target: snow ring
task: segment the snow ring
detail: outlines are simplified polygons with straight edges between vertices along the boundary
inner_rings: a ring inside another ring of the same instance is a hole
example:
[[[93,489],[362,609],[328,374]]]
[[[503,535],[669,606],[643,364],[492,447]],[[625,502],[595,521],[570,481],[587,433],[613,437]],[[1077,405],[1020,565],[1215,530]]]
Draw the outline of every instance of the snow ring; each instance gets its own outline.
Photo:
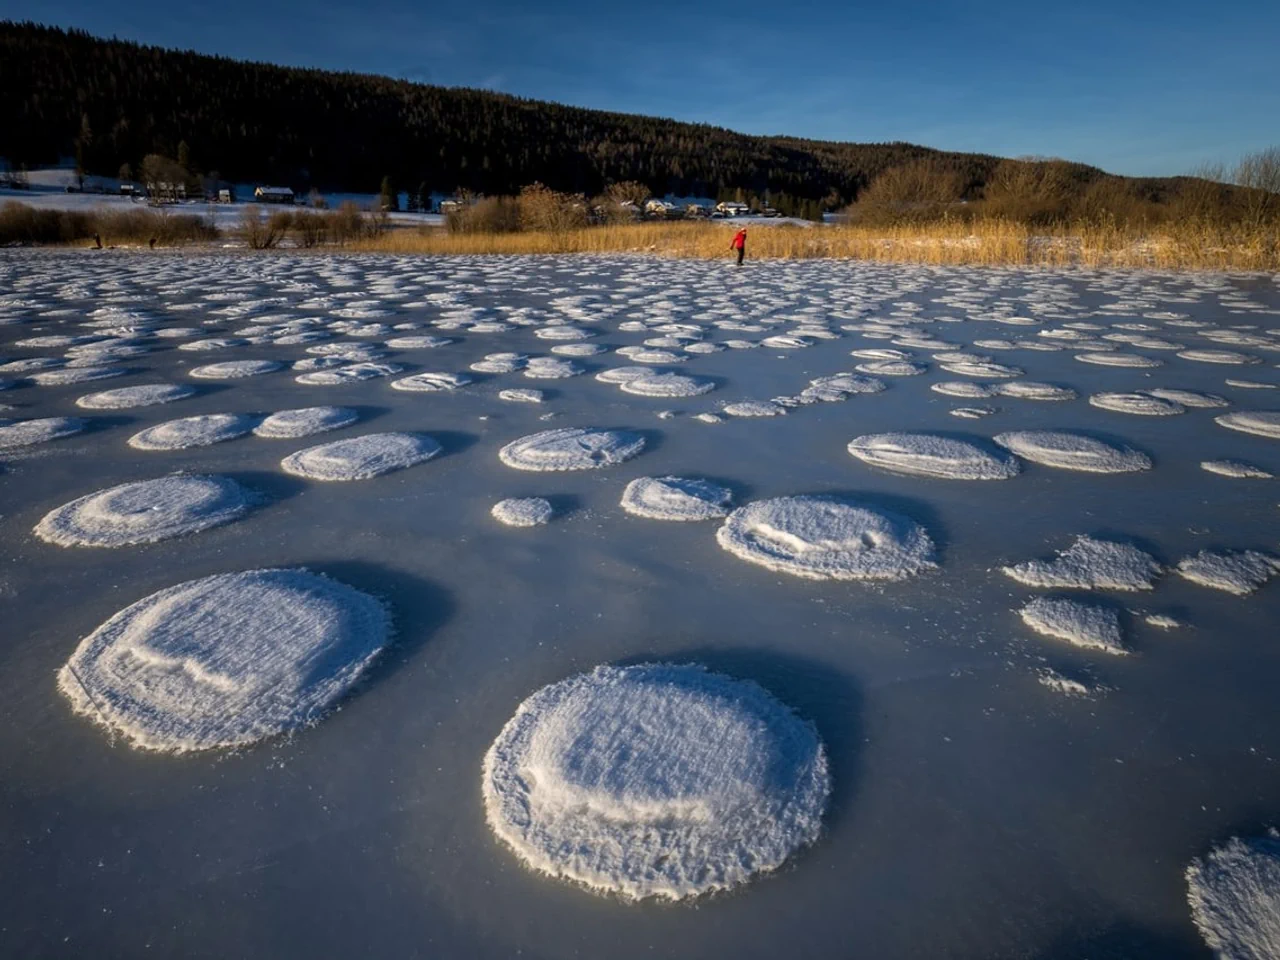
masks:
[[[345,427],[357,421],[359,417],[358,411],[349,408],[330,406],[318,406],[280,411],[271,414],[264,418],[253,431],[256,436],[267,438],[300,438]]]
[[[1008,456],[997,457],[968,442],[926,434],[887,433],[858,437],[847,445],[848,453],[860,460],[895,473],[949,479],[972,480],[999,480],[1011,478],[1021,472],[1016,458]]]
[[[778,868],[793,852],[817,839],[831,784],[825,752],[815,730],[756,684],[712,673],[696,665],[643,664],[620,668],[608,666],[544,687],[523,702],[485,755],[482,786],[487,820],[497,836],[533,869],[631,899],[653,897],[680,899],[738,886],[757,874]]]
[[[304,449],[282,459],[281,466],[285,472],[319,481],[347,481],[368,479],[424,462],[438,455],[442,448],[433,438],[422,434],[400,433],[377,433],[341,440]]]
[[[672,373],[665,373],[650,376],[633,378],[624,381],[619,385],[622,391],[631,394],[649,397],[674,398],[699,396],[707,393],[716,388],[714,381]]]
[[[88,409],[126,409],[163,404],[187,398],[196,394],[195,388],[186,385],[166,384],[149,384],[120,388],[82,396],[76,402],[77,406]]]
[[[232,479],[215,476],[173,476],[152,480],[122,484],[78,498],[46,514],[33,530],[44,541],[64,546],[116,547],[155,542],[194,533],[233,521],[250,509],[250,495]]]
[[[207,446],[242,436],[249,433],[253,428],[256,419],[247,415],[231,414],[208,414],[167,421],[145,429],[130,437],[128,443],[132,448],[144,450],[175,450]]]
[[[121,733],[136,747],[176,753],[245,744],[312,724],[350,687],[387,641],[390,630],[389,616],[380,601],[347,586],[303,570],[269,569],[217,575],[182,583],[154,593],[117,613],[82,641],[58,675],[59,688],[78,713]]]
[[[85,421],[77,418],[54,417],[23,420],[0,420],[0,449],[5,449],[41,443],[79,433],[85,428]]]
[[[727,515],[732,496],[732,491],[706,480],[681,478],[668,476],[663,478],[644,477],[631,481],[624,490],[620,503],[627,513],[650,519],[677,521],[696,521],[723,517]]]
[[[533,471],[564,471],[601,468],[619,464],[639,454],[646,444],[642,435],[628,431],[573,427],[548,430],[520,438],[504,446],[498,454],[502,462],[512,468]]]
[[[1234,837],[1202,859],[1194,860],[1187,868],[1188,899],[1194,922],[1205,942],[1219,956],[1242,960],[1266,960],[1280,955],[1280,836],[1273,830],[1263,836],[1245,839]]]
[[[500,522],[509,526],[524,527],[531,527],[546,524],[553,514],[553,508],[549,501],[543,498],[509,498],[496,503],[491,510],[491,515]]]
[[[1053,431],[1013,431],[994,436],[994,441],[1017,455],[1033,462],[1056,468],[1099,473],[1117,473],[1143,471],[1151,468],[1152,462],[1146,454],[1131,448],[1117,448],[1092,438],[1072,433]]]
[[[934,544],[922,526],[907,518],[844,501],[823,497],[795,496],[758,501],[735,510],[717,532],[717,540],[721,547],[739,558],[779,572],[812,579],[863,580],[901,580],[934,567]]]

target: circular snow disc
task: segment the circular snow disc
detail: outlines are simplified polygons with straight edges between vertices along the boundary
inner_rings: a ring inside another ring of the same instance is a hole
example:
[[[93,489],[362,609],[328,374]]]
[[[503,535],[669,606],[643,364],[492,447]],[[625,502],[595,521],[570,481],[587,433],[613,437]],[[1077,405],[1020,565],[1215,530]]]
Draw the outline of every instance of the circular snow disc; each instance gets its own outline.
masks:
[[[908,518],[851,502],[823,497],[796,496],[757,501],[733,511],[716,534],[721,547],[739,558],[779,572],[812,579],[863,580],[901,580],[934,567],[934,545],[924,528]]]
[[[398,433],[377,433],[341,440],[304,449],[281,460],[281,467],[288,473],[319,481],[347,481],[368,479],[424,462],[439,454],[442,448],[433,438],[420,434]]]
[[[590,469],[612,466],[630,459],[640,453],[646,444],[642,435],[628,431],[573,427],[549,430],[523,437],[504,446],[499,453],[502,462],[512,468],[533,471],[564,471]]]
[[[652,897],[680,899],[734,887],[781,865],[793,852],[817,839],[831,785],[825,753],[816,731],[756,684],[711,673],[696,665],[644,664],[619,668],[608,666],[544,687],[523,702],[484,757],[482,784],[487,820],[495,833],[531,868],[629,899]]]
[[[303,570],[268,569],[217,575],[182,583],[154,593],[117,613],[82,641],[58,675],[59,687],[76,711],[118,732],[139,748],[177,752],[241,745],[306,726],[320,717],[352,684],[387,641],[391,624],[381,602],[348,586]]]
[[[848,444],[847,449],[851,455],[872,465],[897,473],[946,479],[975,480],[999,480],[1011,478],[1019,473],[1020,467],[1014,457],[993,455],[972,444],[958,440],[925,434],[888,433],[858,437]]]
[[[80,497],[46,514],[33,530],[45,542],[66,546],[116,547],[155,542],[198,532],[233,521],[249,510],[251,497],[245,489],[229,478],[214,476],[173,476],[123,484]]]

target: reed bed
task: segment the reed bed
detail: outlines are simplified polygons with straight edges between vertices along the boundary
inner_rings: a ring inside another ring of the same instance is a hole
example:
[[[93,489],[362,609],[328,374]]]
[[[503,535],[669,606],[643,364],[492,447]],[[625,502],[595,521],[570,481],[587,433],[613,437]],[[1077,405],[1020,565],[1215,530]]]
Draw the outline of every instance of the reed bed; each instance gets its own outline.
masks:
[[[1238,271],[1280,271],[1280,234],[1275,226],[1246,227],[1197,222],[1164,223],[1151,228],[1101,221],[1038,228],[1005,219],[940,221],[889,226],[847,225],[816,226],[766,225],[749,229],[748,258],[783,259],[833,258],[939,264],[1080,266]],[[579,253],[644,253],[662,256],[711,259],[728,257],[730,233],[725,224],[664,222],[596,226],[560,231],[543,231],[451,233],[442,228],[400,229],[353,243],[352,249],[385,253],[524,255]]]

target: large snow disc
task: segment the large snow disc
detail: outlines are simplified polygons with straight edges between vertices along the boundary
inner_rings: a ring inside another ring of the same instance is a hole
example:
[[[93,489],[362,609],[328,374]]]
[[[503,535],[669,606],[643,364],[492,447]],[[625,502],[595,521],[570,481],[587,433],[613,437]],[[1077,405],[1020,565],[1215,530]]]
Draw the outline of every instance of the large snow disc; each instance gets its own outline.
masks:
[[[639,454],[646,444],[642,435],[628,431],[573,427],[548,430],[520,438],[500,449],[499,456],[502,462],[512,468],[530,471],[567,471],[602,468],[619,464]]]
[[[135,747],[175,753],[241,745],[306,726],[321,717],[354,682],[387,641],[391,629],[388,615],[380,601],[345,585],[300,569],[266,569],[211,576],[168,587],[123,609],[83,640],[58,675],[58,686],[77,712],[125,736]]]
[[[996,456],[972,444],[955,439],[925,434],[889,433],[857,437],[846,446],[850,455],[872,465],[895,473],[945,479],[974,480],[1003,480],[1018,475],[1020,467],[1016,459],[1008,455]]]
[[[156,542],[198,532],[236,520],[248,511],[253,497],[232,479],[216,476],[172,476],[151,480],[122,484],[78,498],[46,514],[33,530],[40,539],[64,546],[116,547]]]
[[[816,731],[756,684],[712,673],[697,665],[644,664],[618,668],[607,666],[545,687],[523,702],[485,755],[482,784],[487,820],[497,836],[531,868],[629,899],[652,897],[681,899],[734,887],[775,868],[818,836],[830,788],[826,754]]]
[[[421,463],[438,455],[443,448],[432,438],[421,434],[397,433],[378,433],[336,441],[307,448],[285,457],[281,462],[282,469],[287,473],[319,481],[348,481],[368,479]]]
[[[898,581],[935,567],[934,546],[925,529],[910,519],[856,503],[825,497],[796,496],[756,501],[732,512],[716,534],[721,547],[739,558],[778,572],[811,579]]]

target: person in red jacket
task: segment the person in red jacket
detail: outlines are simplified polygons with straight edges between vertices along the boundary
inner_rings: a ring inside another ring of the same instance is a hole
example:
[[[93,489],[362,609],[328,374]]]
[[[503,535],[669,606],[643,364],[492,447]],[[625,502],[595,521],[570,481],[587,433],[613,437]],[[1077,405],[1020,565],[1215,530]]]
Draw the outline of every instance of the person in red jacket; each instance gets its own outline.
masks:
[[[737,232],[732,241],[731,246],[731,250],[737,250],[737,262],[739,266],[742,265],[745,254],[745,246],[747,230],[744,226]]]

